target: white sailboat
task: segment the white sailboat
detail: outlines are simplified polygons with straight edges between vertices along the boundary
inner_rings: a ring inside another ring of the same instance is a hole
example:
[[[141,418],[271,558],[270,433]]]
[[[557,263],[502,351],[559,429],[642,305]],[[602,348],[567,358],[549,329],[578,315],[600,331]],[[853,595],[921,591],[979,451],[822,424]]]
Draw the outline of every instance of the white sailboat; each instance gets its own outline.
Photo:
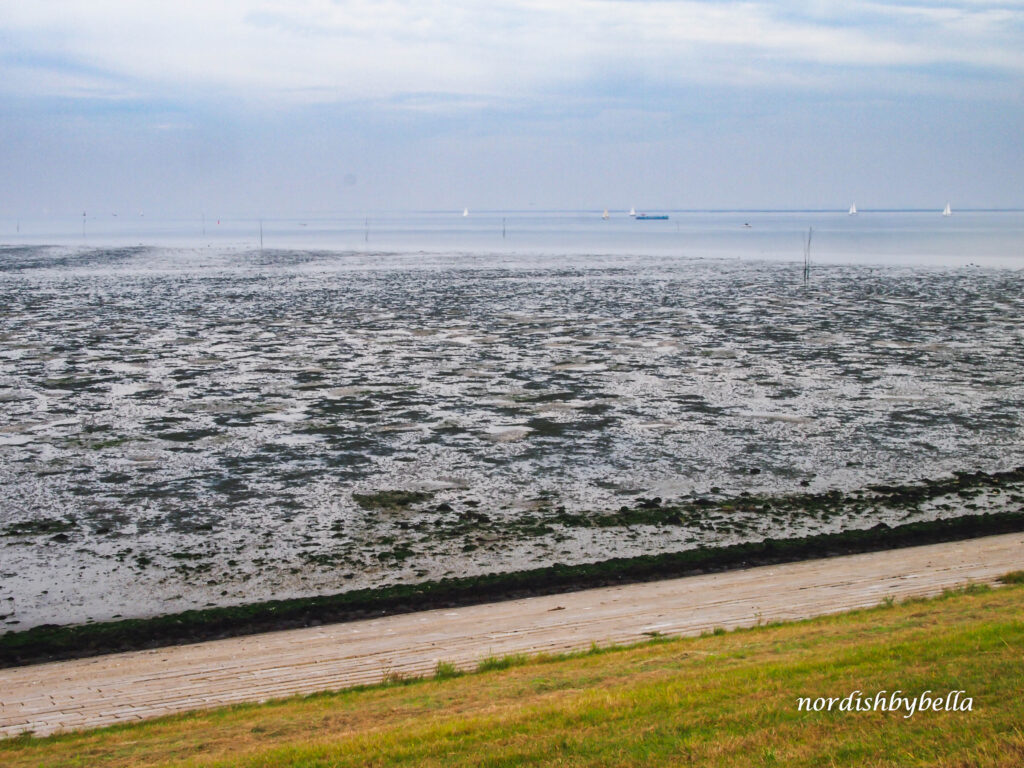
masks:
[[[464,208],[462,215],[464,217],[468,217],[469,215],[469,213],[468,208]]]
[[[610,218],[609,210],[605,209],[602,215],[602,219],[607,220]]]
[[[949,202],[947,202],[945,207],[942,213],[943,216],[951,216],[952,214],[951,207]]]
[[[631,207],[629,212],[629,216],[634,217],[637,215],[636,212],[635,207]]]
[[[855,203],[851,205],[849,209],[848,214],[849,215],[857,215],[857,211]]]

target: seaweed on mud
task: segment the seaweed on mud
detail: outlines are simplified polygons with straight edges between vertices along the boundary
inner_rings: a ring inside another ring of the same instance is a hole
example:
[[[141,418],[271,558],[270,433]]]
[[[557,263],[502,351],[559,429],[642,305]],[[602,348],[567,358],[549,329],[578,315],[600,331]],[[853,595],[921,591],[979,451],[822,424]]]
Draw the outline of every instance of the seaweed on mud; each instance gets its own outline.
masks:
[[[402,510],[414,505],[426,502],[433,498],[434,493],[429,491],[385,490],[369,493],[352,493],[352,499],[362,508],[368,510],[383,510],[387,511]]]
[[[322,552],[300,551],[300,556],[305,563],[327,568],[335,568],[340,564],[349,563],[351,558],[351,553],[347,551]]]
[[[688,412],[706,414],[704,415],[718,416],[725,413],[725,408],[709,404],[704,397],[697,395],[680,395],[675,398],[675,402]]]
[[[591,431],[601,431],[618,422],[616,418],[582,419],[570,421],[557,421],[541,417],[536,417],[527,421],[526,425],[532,430],[531,437],[559,437],[567,433]]]
[[[745,492],[737,497],[720,499],[698,497],[692,500],[664,502],[660,499],[639,498],[634,506],[625,505],[615,512],[567,512],[563,506],[553,510],[543,506],[539,509],[537,518],[524,517],[506,524],[520,536],[548,534],[554,525],[569,528],[598,528],[627,527],[639,525],[707,527],[709,517],[716,515],[732,516],[737,513],[758,514],[774,513],[776,519],[795,516],[810,517],[826,521],[842,514],[857,517],[875,516],[879,506],[907,511],[918,510],[922,504],[950,495],[971,499],[992,488],[1024,481],[1024,467],[1014,470],[992,473],[960,473],[947,478],[906,485],[875,485],[855,494],[845,494],[835,489],[818,493],[806,493],[771,496]]]
[[[329,450],[325,450],[321,455],[321,459],[326,466],[330,468],[335,476],[354,479],[360,476],[360,468],[372,462],[372,458],[365,452],[350,448],[347,444],[341,443],[337,444],[332,441],[328,443]],[[382,449],[377,451],[377,455],[384,456],[390,455],[393,451]]]
[[[41,383],[43,387],[50,389],[95,393],[105,391],[104,385],[119,381],[119,376],[81,376],[69,375],[61,377],[46,379]]]
[[[43,518],[12,523],[0,530],[0,535],[10,537],[35,536],[50,534],[64,534],[77,528],[78,524],[76,520],[72,518],[59,519],[53,518]]]
[[[179,551],[177,552],[173,552],[169,555],[172,559],[181,560],[199,560],[208,556],[206,554],[188,551]]]
[[[223,414],[214,415],[214,420],[217,425],[224,427],[244,427],[251,426],[255,419],[263,415],[265,411],[259,408],[255,408],[249,410]]]
[[[409,545],[402,544],[390,550],[379,552],[376,556],[379,561],[384,562],[390,561],[396,563],[401,563],[416,553]]]
[[[554,402],[564,402],[574,399],[580,395],[577,390],[553,390],[537,394],[524,395],[515,398],[524,403],[540,404]],[[528,390],[546,388],[541,382],[531,382],[523,386]]]
[[[204,438],[221,434],[220,430],[208,428],[195,428],[191,429],[167,431],[150,433],[152,437],[173,442],[184,443],[191,443],[196,442]]]
[[[326,398],[310,402],[307,406],[307,411],[311,417],[321,417],[341,415],[351,416],[357,413],[368,411],[373,407],[373,402],[369,399],[353,395],[344,397]]]
[[[249,487],[246,482],[242,478],[234,476],[223,476],[214,478],[208,480],[208,487],[216,493],[224,495],[233,498],[243,499],[248,493]]]
[[[186,479],[162,480],[155,480],[148,482],[139,482],[135,485],[124,489],[118,495],[126,501],[167,499],[188,500],[195,499],[197,495],[194,478]]]
[[[188,381],[200,378],[208,374],[208,371],[202,367],[196,368],[178,368],[170,371],[168,375],[176,381],[180,382],[184,381]]]

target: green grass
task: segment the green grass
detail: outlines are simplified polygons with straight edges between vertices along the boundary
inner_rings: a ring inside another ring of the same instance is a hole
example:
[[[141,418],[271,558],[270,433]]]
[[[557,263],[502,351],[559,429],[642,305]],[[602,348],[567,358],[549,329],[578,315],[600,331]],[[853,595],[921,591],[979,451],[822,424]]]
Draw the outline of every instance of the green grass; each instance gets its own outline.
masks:
[[[438,661],[436,665],[434,677],[439,680],[449,679],[457,677],[463,674],[456,666],[454,663],[446,661]]]
[[[532,659],[524,654],[514,654],[500,657],[488,656],[481,660],[477,665],[476,671],[480,673],[491,671],[503,670],[529,663]]]
[[[721,766],[1021,766],[1024,756],[1024,585],[991,589],[981,587],[819,619],[677,640],[659,639],[626,649],[599,649],[569,656],[484,660],[474,674],[461,674],[443,662],[429,680],[395,680],[383,685],[189,714],[136,725],[43,739],[21,738],[0,742],[0,763],[6,768],[80,766],[238,766],[276,768],[355,766],[622,766],[682,765]],[[912,695],[962,690],[974,701],[971,712],[921,712],[910,718],[891,712],[799,712],[796,699],[896,689]]]

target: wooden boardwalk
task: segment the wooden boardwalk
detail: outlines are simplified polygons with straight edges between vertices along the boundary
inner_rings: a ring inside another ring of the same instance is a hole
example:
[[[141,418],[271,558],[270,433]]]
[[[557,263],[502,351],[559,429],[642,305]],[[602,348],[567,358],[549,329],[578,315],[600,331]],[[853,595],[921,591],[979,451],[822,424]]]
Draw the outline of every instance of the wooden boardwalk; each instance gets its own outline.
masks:
[[[967,582],[990,582],[1006,572],[1024,568],[1024,533],[956,542],[539,597],[447,610],[436,610],[312,628],[276,632],[175,647],[0,670],[0,735],[9,736],[30,730],[39,735],[132,721],[190,710],[374,683],[390,675],[428,675],[440,660],[469,668],[488,655],[566,651],[601,644],[634,642],[652,635],[692,635],[718,627],[730,628],[774,620],[795,619],[875,605],[887,597],[928,596]]]

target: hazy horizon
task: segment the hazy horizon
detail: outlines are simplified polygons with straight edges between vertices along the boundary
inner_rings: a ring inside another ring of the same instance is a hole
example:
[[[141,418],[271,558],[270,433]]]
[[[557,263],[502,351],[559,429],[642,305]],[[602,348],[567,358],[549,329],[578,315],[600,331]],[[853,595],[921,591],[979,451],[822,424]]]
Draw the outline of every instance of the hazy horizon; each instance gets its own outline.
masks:
[[[133,220],[140,225],[151,223],[194,223],[212,225],[218,222],[284,223],[346,221],[361,221],[366,217],[396,218],[406,216],[451,217],[454,221],[463,218],[465,210],[470,217],[534,217],[567,216],[596,217],[606,211],[614,218],[631,218],[630,209],[645,213],[664,213],[682,215],[773,214],[847,215],[849,205],[830,207],[761,208],[756,207],[676,208],[645,204],[641,205],[597,205],[575,208],[477,208],[459,207],[437,208],[347,208],[296,210],[276,212],[230,210],[222,211],[213,206],[207,211],[188,211],[166,214],[160,211],[102,211],[94,212],[71,210],[56,214],[46,212],[36,215],[6,215],[0,218],[0,234],[17,225],[31,222],[80,227],[84,213],[89,224],[105,223],[124,224]],[[925,214],[942,212],[945,202],[907,207],[870,207],[856,203],[856,214],[860,216],[882,214]],[[971,207],[953,205],[953,214],[1024,213],[1024,207]]]

